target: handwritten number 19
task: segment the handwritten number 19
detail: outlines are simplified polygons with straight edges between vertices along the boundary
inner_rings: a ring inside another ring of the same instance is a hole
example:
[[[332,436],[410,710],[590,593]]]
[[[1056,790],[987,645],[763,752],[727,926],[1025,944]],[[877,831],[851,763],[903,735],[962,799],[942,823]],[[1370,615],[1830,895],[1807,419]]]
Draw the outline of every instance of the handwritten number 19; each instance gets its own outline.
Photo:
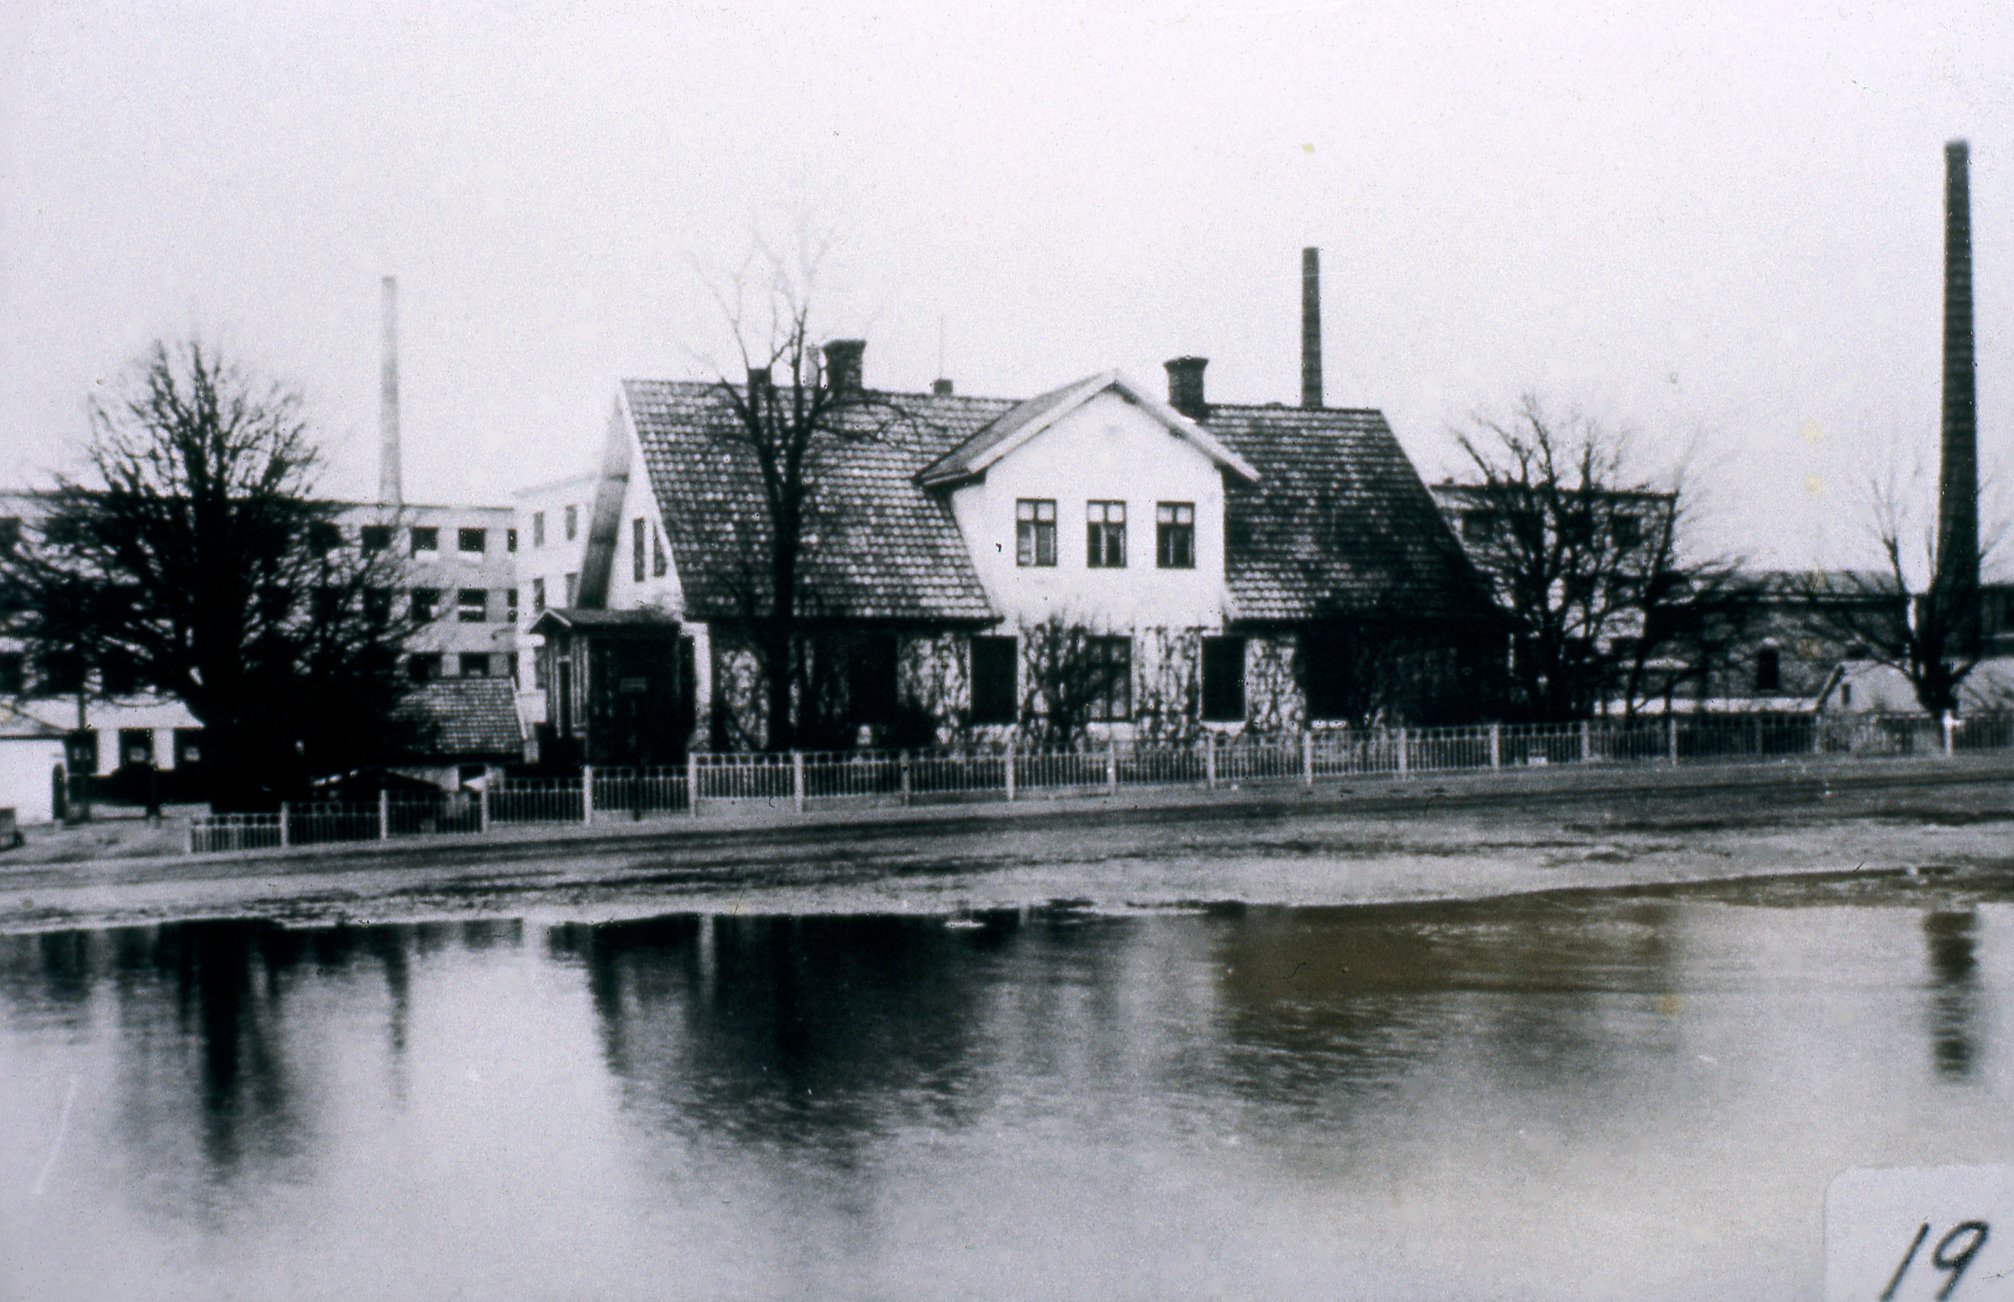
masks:
[[[1956,1225],[1937,1242],[1931,1253],[1932,1264],[1950,1276],[1936,1296],[1939,1302],[1949,1298],[1972,1261],[1989,1237],[1989,1226],[1984,1221],[1970,1220]],[[1909,1245],[1908,1249],[1880,1297],[1880,1302],[1891,1302],[1931,1229],[1931,1225],[1927,1222],[1920,1225]]]

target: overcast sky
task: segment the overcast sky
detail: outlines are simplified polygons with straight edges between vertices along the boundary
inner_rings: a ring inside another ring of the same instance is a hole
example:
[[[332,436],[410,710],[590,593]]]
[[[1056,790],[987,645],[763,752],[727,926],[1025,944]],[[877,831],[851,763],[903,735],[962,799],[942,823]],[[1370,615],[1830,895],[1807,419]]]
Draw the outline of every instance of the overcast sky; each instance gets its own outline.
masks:
[[[1013,5],[969,18],[950,5],[666,5],[76,4],[13,0],[0,26],[0,474],[19,483],[73,455],[88,395],[156,337],[200,332],[304,391],[334,450],[330,489],[363,494],[375,488],[379,276],[399,276],[407,498],[504,501],[512,488],[586,468],[622,376],[704,377],[722,338],[694,267],[731,265],[756,225],[808,205],[847,236],[826,275],[827,334],[865,334],[870,385],[924,388],[943,365],[963,393],[1021,397],[1115,365],[1156,386],[1168,356],[1205,354],[1212,398],[1297,401],[1300,247],[1322,247],[1329,402],[1382,408],[1429,478],[1454,467],[1449,428],[1528,392],[1634,426],[1652,463],[1693,447],[1719,545],[1793,566],[1860,556],[1852,519],[1870,472],[1934,462],[1938,408],[1944,140],[1971,139],[1983,459],[2005,482],[2014,460],[2014,23],[2005,5],[1817,6],[1790,17],[1689,1],[1636,7],[1491,4]]]

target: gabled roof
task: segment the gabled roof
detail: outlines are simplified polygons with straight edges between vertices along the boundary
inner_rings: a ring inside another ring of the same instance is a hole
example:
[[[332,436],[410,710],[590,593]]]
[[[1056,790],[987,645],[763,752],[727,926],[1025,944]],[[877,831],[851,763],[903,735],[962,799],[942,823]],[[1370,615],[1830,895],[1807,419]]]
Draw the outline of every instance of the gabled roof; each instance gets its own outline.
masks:
[[[67,735],[65,731],[48,723],[5,702],[0,702],[0,739],[60,740]]]
[[[396,717],[417,727],[420,737],[414,748],[416,753],[432,758],[468,760],[514,756],[522,752],[523,738],[512,681],[506,677],[438,679],[415,685],[400,703]]]
[[[927,487],[943,487],[984,474],[991,465],[1034,438],[1097,395],[1114,390],[1151,414],[1178,437],[1191,444],[1222,468],[1249,481],[1258,477],[1253,467],[1197,423],[1115,370],[1093,375],[1015,405],[918,473],[917,481]]]
[[[1227,578],[1233,618],[1248,621],[1295,621],[1343,611],[1386,610],[1427,617],[1482,617],[1492,606],[1479,576],[1381,413],[1376,410],[1212,404],[1204,421],[1220,440],[1257,469],[1256,483],[1226,482]]]
[[[1005,400],[870,391],[836,418],[859,438],[820,441],[809,479],[818,487],[811,504],[804,559],[805,617],[901,622],[993,622],[998,618],[983,590],[948,502],[917,484],[915,474],[1015,405]],[[722,384],[631,380],[623,384],[624,399],[677,565],[689,619],[739,619],[767,608],[768,517],[753,456],[735,440],[736,419]]]

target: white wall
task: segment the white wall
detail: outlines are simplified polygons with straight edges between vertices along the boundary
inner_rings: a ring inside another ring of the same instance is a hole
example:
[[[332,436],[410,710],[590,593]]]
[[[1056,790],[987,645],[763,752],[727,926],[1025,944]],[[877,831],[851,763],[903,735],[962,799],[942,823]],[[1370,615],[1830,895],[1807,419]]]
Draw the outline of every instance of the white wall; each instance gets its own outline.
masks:
[[[1002,632],[1057,612],[1116,632],[1138,627],[1222,627],[1225,605],[1222,475],[1215,463],[1144,410],[1111,390],[1097,396],[991,466],[982,481],[954,489],[952,505],[986,592],[1006,619]],[[1093,569],[1086,566],[1086,503],[1092,500],[1121,500],[1127,503],[1127,563],[1123,569]],[[1017,565],[1015,504],[1021,498],[1054,499],[1057,507],[1057,564],[1052,568]],[[1190,502],[1195,506],[1195,569],[1159,569],[1156,554],[1156,505],[1165,501]]]
[[[544,722],[544,694],[535,688],[534,652],[540,640],[527,632],[539,613],[534,606],[534,579],[543,580],[548,608],[566,605],[565,575],[580,573],[585,555],[589,519],[596,482],[594,475],[585,475],[528,489],[516,495],[514,517],[519,536],[516,576],[520,615],[517,638],[519,657],[518,692],[528,722]],[[565,507],[576,507],[577,526],[573,540],[565,537]],[[542,543],[535,540],[534,516],[543,513],[546,532]]]
[[[620,524],[607,602],[608,609],[656,608],[678,616],[684,609],[676,562],[664,532],[656,499],[640,456],[634,455],[622,503]],[[640,518],[645,521],[646,537],[644,579],[639,583],[634,577],[634,522]],[[667,559],[667,573],[661,577],[656,575],[649,541],[654,537]]]
[[[64,761],[64,748],[61,740],[19,738],[0,738],[0,806],[15,808],[17,822],[24,824],[50,822],[53,817],[51,772]]]

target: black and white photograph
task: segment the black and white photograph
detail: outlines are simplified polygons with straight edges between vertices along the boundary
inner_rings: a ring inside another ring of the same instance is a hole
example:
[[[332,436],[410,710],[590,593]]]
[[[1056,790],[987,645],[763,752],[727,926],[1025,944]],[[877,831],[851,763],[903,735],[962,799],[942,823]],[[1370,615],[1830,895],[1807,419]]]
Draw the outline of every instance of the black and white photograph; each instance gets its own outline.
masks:
[[[2014,12],[2001,5],[1096,0],[1019,5],[543,0],[17,0],[0,13],[0,1299],[2014,1299]]]

